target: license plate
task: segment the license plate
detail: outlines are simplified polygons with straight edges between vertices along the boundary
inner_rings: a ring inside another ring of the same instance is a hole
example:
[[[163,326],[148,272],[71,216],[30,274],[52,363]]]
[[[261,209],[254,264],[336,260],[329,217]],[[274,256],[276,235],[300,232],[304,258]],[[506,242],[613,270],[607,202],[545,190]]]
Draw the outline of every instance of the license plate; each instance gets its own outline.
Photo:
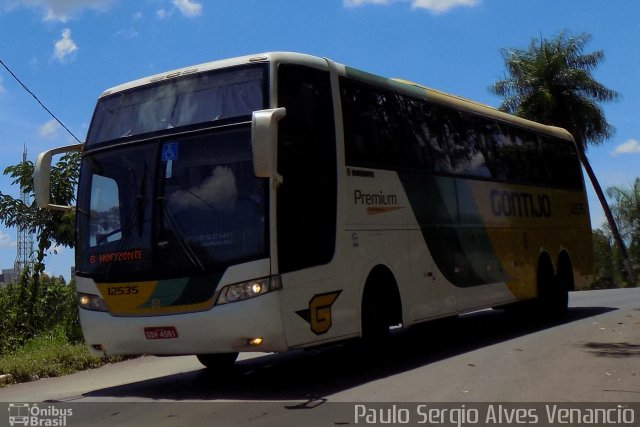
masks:
[[[167,326],[163,327],[145,327],[144,329],[145,337],[150,340],[161,339],[173,339],[178,337],[177,329],[172,326]]]

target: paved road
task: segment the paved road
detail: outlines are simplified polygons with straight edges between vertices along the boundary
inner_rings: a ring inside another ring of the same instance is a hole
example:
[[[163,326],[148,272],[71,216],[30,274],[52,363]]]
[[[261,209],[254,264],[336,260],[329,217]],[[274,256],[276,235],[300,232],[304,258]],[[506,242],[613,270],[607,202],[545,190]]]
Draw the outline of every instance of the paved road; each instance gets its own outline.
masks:
[[[562,322],[540,323],[490,310],[470,314],[453,321],[431,323],[394,336],[384,351],[366,351],[351,344],[282,355],[243,354],[234,372],[223,375],[204,370],[194,357],[146,357],[60,378],[47,379],[0,389],[0,402],[40,402],[40,407],[70,404],[76,412],[66,425],[209,425],[331,425],[353,425],[354,406],[359,402],[489,402],[640,402],[640,288],[571,293],[569,317]],[[7,420],[0,412],[0,427]]]

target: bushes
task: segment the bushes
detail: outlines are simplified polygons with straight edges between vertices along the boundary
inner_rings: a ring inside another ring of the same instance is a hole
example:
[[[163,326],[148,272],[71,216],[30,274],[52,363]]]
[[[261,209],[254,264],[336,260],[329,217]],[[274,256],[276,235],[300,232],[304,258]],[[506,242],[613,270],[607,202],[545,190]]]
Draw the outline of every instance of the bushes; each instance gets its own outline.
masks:
[[[105,363],[102,359],[91,356],[83,344],[69,344],[62,327],[58,326],[52,330],[28,341],[23,347],[8,356],[0,356],[0,373],[11,375],[10,383],[16,383],[35,380],[41,378],[65,375],[84,369],[97,367]]]
[[[58,376],[128,359],[133,356],[94,357],[90,354],[83,341],[76,302],[76,293],[74,283],[66,284],[63,278],[49,278],[43,274],[37,281],[27,271],[17,283],[0,288],[0,374],[9,374],[9,380],[5,380],[0,386],[47,377]]]
[[[10,284],[0,289],[0,356],[16,351],[22,347],[30,340],[38,336],[45,335],[55,330],[60,330],[68,342],[74,343],[83,341],[80,327],[76,302],[76,293],[73,284],[66,284],[63,278],[50,278],[42,274],[38,280],[34,280],[29,270],[25,270],[17,283]]]

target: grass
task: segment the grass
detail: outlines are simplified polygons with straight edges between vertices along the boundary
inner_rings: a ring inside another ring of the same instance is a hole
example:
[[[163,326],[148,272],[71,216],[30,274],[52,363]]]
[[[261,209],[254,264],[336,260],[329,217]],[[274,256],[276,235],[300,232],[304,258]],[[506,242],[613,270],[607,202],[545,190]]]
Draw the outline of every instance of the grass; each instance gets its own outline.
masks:
[[[36,380],[41,378],[54,377],[70,374],[79,371],[94,368],[124,360],[124,357],[106,357],[100,358],[92,356],[84,344],[69,343],[61,329],[57,329],[37,337],[27,342],[25,346],[13,353],[0,356],[0,375],[8,373],[11,377],[3,386],[18,383]]]

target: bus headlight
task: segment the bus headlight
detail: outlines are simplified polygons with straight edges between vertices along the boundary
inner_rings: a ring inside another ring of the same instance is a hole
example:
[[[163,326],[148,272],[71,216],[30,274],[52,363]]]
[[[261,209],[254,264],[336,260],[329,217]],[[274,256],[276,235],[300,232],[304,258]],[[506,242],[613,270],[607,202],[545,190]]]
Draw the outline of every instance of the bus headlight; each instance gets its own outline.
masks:
[[[232,303],[256,297],[282,288],[280,276],[273,276],[265,278],[228,285],[223,288],[220,292],[217,302],[218,305]]]
[[[77,297],[77,302],[79,307],[86,310],[106,312],[108,311],[106,304],[102,298],[97,295],[78,292]]]

